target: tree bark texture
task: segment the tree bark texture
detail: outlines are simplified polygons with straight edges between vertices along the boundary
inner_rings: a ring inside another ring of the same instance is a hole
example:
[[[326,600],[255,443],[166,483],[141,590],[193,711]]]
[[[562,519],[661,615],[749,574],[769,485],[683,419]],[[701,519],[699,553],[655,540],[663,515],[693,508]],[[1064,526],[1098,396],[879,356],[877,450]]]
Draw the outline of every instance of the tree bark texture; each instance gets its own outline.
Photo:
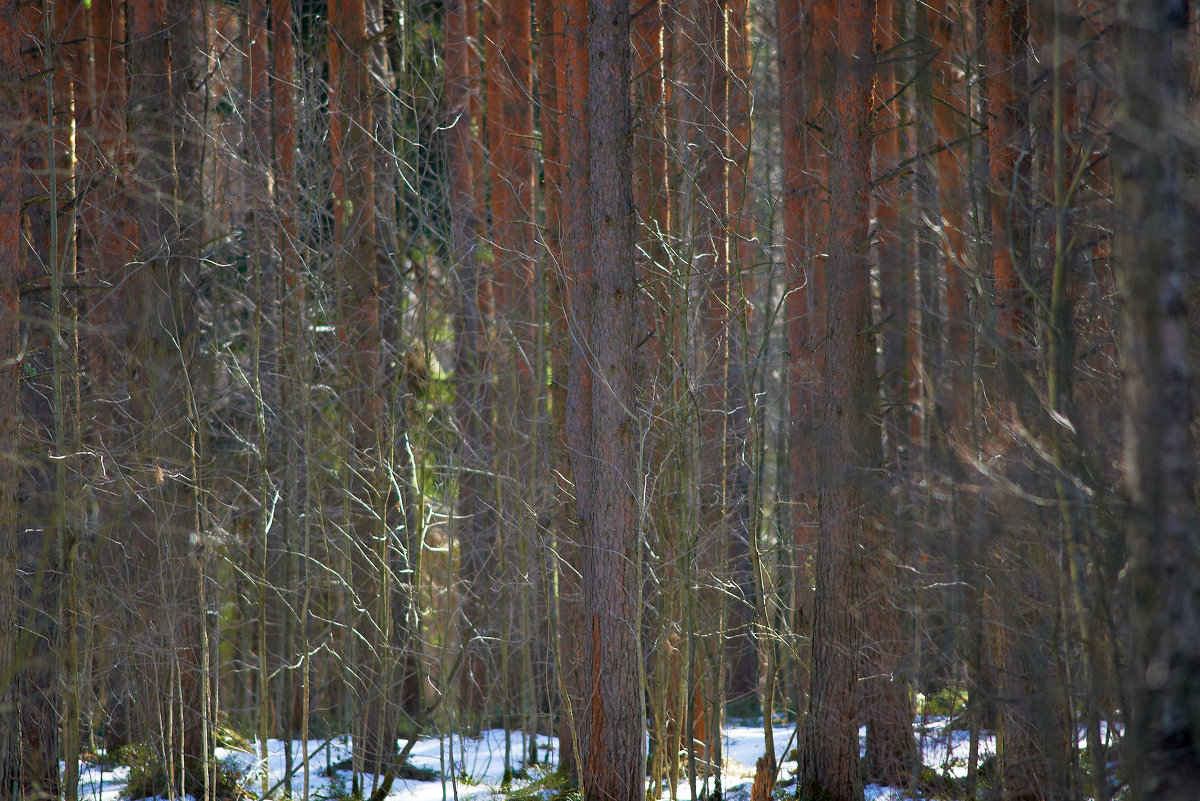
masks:
[[[818,801],[849,801],[863,798],[858,766],[857,714],[855,710],[863,570],[861,549],[871,538],[870,526],[878,524],[872,508],[872,474],[880,463],[880,431],[873,417],[876,390],[875,341],[870,317],[869,206],[871,187],[871,110],[874,98],[874,0],[852,0],[837,5],[835,62],[838,92],[827,96],[831,123],[829,177],[830,193],[838,200],[830,206],[824,370],[823,425],[818,441],[819,510],[811,685],[798,797]]]
[[[583,340],[586,360],[572,365],[572,384],[578,383],[581,370],[590,374],[590,437],[585,451],[577,455],[592,465],[586,488],[577,487],[577,499],[585,522],[580,567],[583,596],[585,699],[581,716],[579,761],[584,798],[608,801],[640,801],[645,792],[645,710],[640,666],[641,590],[641,547],[638,497],[641,492],[636,446],[638,433],[638,370],[636,360],[636,281],[632,184],[630,9],[623,0],[589,0],[586,19],[567,11],[568,38],[585,24],[588,86],[585,110],[589,130],[586,150],[574,149],[577,139],[572,137],[569,164],[578,171],[586,162],[587,223],[590,230],[587,274],[573,276],[589,284],[589,326],[575,334]]]
[[[594,379],[586,340],[592,326],[593,266],[591,262],[590,175],[591,120],[589,116],[589,0],[568,0],[564,7],[562,60],[565,68],[559,107],[564,129],[561,141],[564,150],[565,178],[562,188],[563,214],[563,261],[560,273],[560,287],[566,331],[563,344],[569,343],[565,400],[565,441],[574,489],[574,524],[560,541],[559,632],[559,658],[568,710],[558,730],[572,741],[566,764],[576,769],[581,784],[587,779],[587,748],[583,740],[582,722],[589,699],[589,667],[584,657],[589,634],[585,616],[582,564],[587,557],[585,549],[593,519],[594,463],[591,457],[593,410],[591,404]]]
[[[996,300],[996,337],[1011,348],[1018,347],[1027,325],[1021,276],[1020,254],[1027,252],[1027,227],[1018,222],[1024,210],[1012,208],[1012,199],[1020,194],[1028,169],[1029,138],[1027,131],[1026,60],[1023,52],[1028,30],[1028,18],[1025,4],[1016,0],[987,0],[984,22],[987,79],[986,86],[987,139],[990,178],[991,274]]]

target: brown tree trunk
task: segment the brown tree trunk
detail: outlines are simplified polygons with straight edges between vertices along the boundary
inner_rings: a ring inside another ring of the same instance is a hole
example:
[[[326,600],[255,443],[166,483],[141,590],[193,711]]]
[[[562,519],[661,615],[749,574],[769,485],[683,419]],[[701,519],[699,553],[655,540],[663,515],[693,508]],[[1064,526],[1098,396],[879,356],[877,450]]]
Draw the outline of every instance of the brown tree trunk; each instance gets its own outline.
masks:
[[[1023,299],[1025,295],[1015,255],[1027,252],[1027,228],[1011,217],[1010,202],[1015,193],[1020,193],[1028,167],[1026,69],[1023,48],[1028,26],[1026,6],[1019,0],[993,0],[987,4],[984,22],[987,79],[986,86],[987,140],[990,182],[991,270],[997,310],[996,333],[997,339],[1014,349],[1027,334]]]
[[[872,526],[878,524],[872,511],[872,474],[880,464],[880,432],[873,416],[876,389],[875,344],[870,318],[869,209],[871,186],[871,114],[875,68],[874,35],[875,6],[873,0],[854,0],[837,4],[835,61],[838,92],[826,98],[831,106],[829,187],[837,201],[830,210],[824,369],[823,426],[818,439],[819,511],[811,686],[798,798],[843,801],[862,798],[855,707],[863,565],[859,550],[873,538]]]
[[[92,190],[84,198],[80,260],[85,282],[104,289],[84,299],[82,348],[86,373],[84,415],[92,421],[84,436],[84,444],[98,453],[124,440],[122,413],[126,351],[124,347],[123,278],[137,241],[136,223],[130,211],[129,180],[132,156],[127,137],[127,76],[125,52],[126,24],[122,5],[111,0],[96,0],[90,11],[94,58],[90,105],[93,114],[93,149],[83,166]],[[129,626],[127,605],[116,599],[128,597],[124,579],[126,559],[117,540],[125,525],[123,491],[118,475],[111,473],[96,486],[93,496],[97,505],[91,533],[97,540],[97,568],[110,577],[97,604],[96,641],[101,643],[123,637]],[[124,702],[134,677],[129,654],[116,648],[102,650],[96,662],[96,674],[106,696],[105,743],[109,747],[130,742],[132,705]]]
[[[791,0],[779,1],[781,105],[784,173],[783,244],[788,292],[785,308],[789,368],[787,385],[789,397],[788,446],[789,455],[788,508],[794,543],[792,585],[795,593],[793,630],[802,644],[797,659],[797,709],[801,715],[808,710],[811,659],[808,653],[814,605],[810,567],[816,544],[817,505],[816,406],[821,384],[825,317],[825,234],[828,203],[820,188],[826,183],[824,147],[817,133],[822,129],[823,87],[832,82],[832,44],[835,27],[835,4],[825,0],[809,5]]]
[[[581,29],[586,43],[588,92],[584,109],[588,133],[586,149],[576,147],[581,137],[569,136],[569,174],[584,173],[587,195],[572,193],[573,214],[586,211],[568,227],[568,246],[584,257],[570,266],[574,281],[573,310],[588,301],[587,327],[575,330],[588,359],[571,364],[572,396],[590,409],[589,442],[575,456],[577,481],[581,462],[592,466],[585,485],[577,485],[577,501],[585,535],[579,552],[583,598],[585,696],[579,730],[581,785],[585,797],[610,801],[640,801],[645,792],[645,710],[640,666],[641,568],[638,497],[641,485],[636,454],[638,386],[633,204],[631,176],[630,13],[627,0],[590,0],[586,16],[567,13],[567,40],[577,45]],[[569,239],[586,219],[589,249],[581,252],[578,240]],[[589,385],[581,379],[590,372],[594,376]]]
[[[902,511],[883,513],[868,541],[864,605],[865,643],[862,666],[863,722],[866,726],[865,775],[873,781],[894,785],[908,784],[918,754],[914,737],[910,677],[904,672],[906,651],[904,617],[905,594],[902,583],[908,573],[898,570],[896,554],[902,554],[910,534],[904,528],[911,524]],[[885,426],[881,432],[888,445],[888,463],[896,477],[889,483],[893,498],[903,498],[902,478],[907,454],[906,363],[904,350],[907,343],[909,268],[900,228],[898,177],[892,175],[877,196],[876,210],[881,309],[880,331],[883,338]],[[893,97],[899,83],[896,78],[897,63],[893,60],[880,68],[877,101],[882,112],[876,122],[876,173],[892,174],[901,159],[901,123]],[[889,54],[900,38],[894,2],[883,0],[879,4],[878,51]],[[893,510],[906,504],[888,505]]]
[[[693,461],[688,478],[697,501],[695,530],[685,534],[694,552],[687,556],[696,575],[687,603],[688,675],[691,700],[691,738],[696,758],[704,761],[692,770],[706,785],[720,763],[720,730],[724,709],[725,614],[728,604],[718,588],[727,578],[726,557],[730,542],[727,476],[726,373],[729,357],[729,287],[727,85],[725,0],[689,0],[682,4],[679,32],[679,64],[685,84],[680,94],[681,137],[685,147],[681,182],[687,184],[683,225],[691,227],[686,256],[691,259],[687,293],[696,297],[683,357],[697,384],[698,411],[693,420]]]
[[[0,786],[2,792],[17,799],[51,799],[59,796],[56,722],[54,718],[55,680],[48,643],[38,645],[44,630],[38,609],[49,600],[40,589],[50,574],[49,552],[25,532],[41,526],[29,517],[28,503],[21,499],[26,482],[22,443],[23,402],[29,391],[23,388],[22,371],[32,364],[23,339],[21,284],[26,278],[26,249],[22,242],[22,145],[30,130],[32,109],[29,96],[21,86],[32,65],[26,59],[33,13],[22,13],[16,3],[0,4],[0,85],[6,87],[0,99],[0,213],[0,625],[4,633],[0,638]],[[49,531],[38,539],[52,540]],[[34,137],[44,147],[44,138]]]
[[[484,632],[476,630],[493,598],[491,585],[496,533],[495,509],[488,492],[487,470],[491,462],[492,432],[490,386],[483,373],[483,304],[480,272],[476,256],[478,243],[474,137],[471,130],[471,89],[477,61],[471,53],[467,26],[470,0],[450,0],[445,7],[446,99],[448,119],[447,162],[450,183],[451,251],[457,273],[458,307],[455,325],[455,413],[461,441],[461,467],[457,510],[460,554],[459,576],[464,597],[464,626],[459,635],[467,653],[459,683],[463,709],[482,714],[487,688],[486,652],[479,641]]]
[[[729,701],[756,699],[758,688],[758,648],[754,630],[757,593],[752,556],[751,459],[749,438],[752,394],[746,362],[751,328],[749,300],[753,292],[753,273],[756,254],[754,195],[749,184],[751,177],[751,116],[752,84],[748,8],[746,0],[729,0],[726,56],[728,63],[727,119],[729,160],[726,174],[729,221],[733,241],[728,248],[728,275],[724,303],[728,309],[724,413],[726,417],[724,449],[725,508],[728,558],[735,595],[729,600],[726,625],[727,694]]]
[[[538,361],[534,263],[534,197],[532,43],[530,4],[529,0],[496,0],[484,3],[482,30],[485,62],[487,147],[489,156],[492,263],[488,271],[493,303],[493,330],[498,344],[489,366],[495,382],[495,455],[494,502],[503,530],[513,535],[497,538],[497,563],[505,573],[496,577],[500,602],[479,610],[485,615],[471,623],[488,634],[487,642],[500,643],[488,659],[503,675],[491,675],[491,696],[482,700],[506,711],[515,706],[520,682],[509,668],[516,648],[530,648],[532,634],[516,630],[521,543],[535,529],[529,510],[534,509],[534,436],[539,391],[534,378]]]
[[[397,700],[388,684],[388,658],[393,648],[381,575],[388,569],[390,546],[383,524],[388,518],[382,460],[384,436],[380,287],[377,274],[374,128],[366,0],[334,0],[329,7],[329,115],[333,163],[334,255],[338,285],[338,347],[343,370],[343,409],[348,418],[345,486],[352,587],[364,606],[354,614],[355,642],[349,658],[354,668],[351,682],[356,764],[368,773],[382,774],[396,753]]]
[[[564,345],[569,344],[565,398],[565,451],[569,457],[575,500],[572,530],[560,532],[559,638],[559,660],[567,712],[559,725],[560,741],[566,743],[561,765],[575,771],[582,785],[586,780],[588,751],[583,738],[582,726],[589,698],[588,665],[585,659],[587,637],[581,569],[586,556],[585,545],[593,519],[593,463],[587,456],[592,446],[592,398],[593,379],[584,335],[591,330],[593,288],[592,284],[590,198],[589,192],[591,121],[589,114],[589,73],[588,24],[588,0],[568,0],[564,11],[561,61],[564,65],[564,82],[560,85],[559,108],[564,130],[560,140],[564,154],[565,176],[562,186],[562,265],[559,283],[566,331],[559,338]]]

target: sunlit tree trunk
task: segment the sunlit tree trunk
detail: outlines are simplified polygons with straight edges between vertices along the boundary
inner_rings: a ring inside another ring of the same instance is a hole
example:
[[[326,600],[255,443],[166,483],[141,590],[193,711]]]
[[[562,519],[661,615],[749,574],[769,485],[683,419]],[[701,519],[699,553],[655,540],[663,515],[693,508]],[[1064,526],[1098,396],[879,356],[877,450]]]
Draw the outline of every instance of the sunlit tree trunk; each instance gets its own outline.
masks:
[[[533,434],[537,417],[535,375],[537,365],[534,260],[534,176],[531,13],[529,0],[497,0],[483,3],[482,34],[486,96],[486,137],[489,173],[492,260],[487,271],[491,292],[495,346],[487,367],[495,382],[495,410],[496,472],[493,479],[493,500],[503,529],[514,536],[496,538],[496,560],[503,573],[495,576],[501,603],[480,607],[481,617],[472,621],[485,637],[474,646],[486,652],[491,675],[482,677],[482,686],[490,687],[481,700],[506,712],[515,705],[520,682],[509,668],[517,649],[530,647],[528,634],[519,633],[515,617],[518,606],[519,541],[528,539],[534,525],[527,511],[533,509]]]
[[[574,453],[578,510],[584,533],[579,554],[583,605],[584,705],[580,715],[578,764],[584,797],[612,801],[640,801],[645,792],[645,712],[641,667],[641,543],[638,499],[641,485],[637,455],[639,379],[636,357],[636,282],[632,185],[629,8],[627,0],[591,0],[585,17],[577,6],[569,6],[566,21],[568,49],[586,43],[587,90],[584,100],[587,147],[581,147],[581,130],[569,133],[568,178],[584,175],[584,186],[568,200],[569,215],[579,215],[568,224],[566,246],[581,256],[570,265],[573,311],[587,304],[586,327],[575,327],[573,339],[580,341],[586,359],[571,364],[569,407],[572,400],[589,409],[586,446]],[[591,466],[584,485],[578,483],[582,463]],[[589,242],[586,250],[580,249],[579,233]],[[573,426],[572,446],[582,432]],[[572,316],[572,325],[579,326],[580,315]]]

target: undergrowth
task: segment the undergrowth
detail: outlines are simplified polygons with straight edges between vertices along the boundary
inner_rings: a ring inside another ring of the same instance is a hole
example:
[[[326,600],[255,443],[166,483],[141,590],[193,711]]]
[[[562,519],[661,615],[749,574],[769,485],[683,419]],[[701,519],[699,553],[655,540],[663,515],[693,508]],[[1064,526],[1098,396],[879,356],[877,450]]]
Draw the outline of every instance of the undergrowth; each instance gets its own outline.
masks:
[[[129,767],[129,776],[120,797],[136,801],[140,799],[174,795],[179,788],[179,778],[168,775],[163,761],[155,749],[146,744],[134,744],[120,748],[114,755],[116,761]],[[243,785],[245,770],[233,759],[209,762],[208,775],[212,796],[219,801],[242,801],[250,796]],[[183,788],[186,793],[198,798],[205,797],[204,770],[201,764],[189,766],[183,778]]]

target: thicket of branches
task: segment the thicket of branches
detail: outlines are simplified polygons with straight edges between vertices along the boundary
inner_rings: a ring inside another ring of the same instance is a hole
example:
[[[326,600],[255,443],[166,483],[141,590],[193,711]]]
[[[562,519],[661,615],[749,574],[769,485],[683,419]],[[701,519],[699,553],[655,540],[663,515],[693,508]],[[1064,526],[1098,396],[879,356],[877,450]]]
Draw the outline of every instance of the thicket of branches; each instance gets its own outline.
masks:
[[[721,726],[728,717],[759,719],[797,722],[800,798],[861,799],[863,779],[974,798],[1186,798],[1200,782],[1200,592],[1194,434],[1195,27],[1184,4],[1077,0],[776,0],[635,0],[631,6],[598,0],[243,0],[0,0],[0,798],[76,797],[81,756],[141,747],[159,768],[164,793],[214,798],[223,790],[212,748],[231,732],[286,741],[288,769],[308,771],[310,741],[352,733],[354,791],[382,798],[420,734],[504,726],[528,762],[555,761],[593,796],[630,801],[645,791],[720,795]],[[950,786],[920,766],[913,716],[937,711],[971,734],[966,779]],[[768,757],[755,790],[772,790],[778,769]],[[985,763],[978,742],[995,731],[999,752]]]

